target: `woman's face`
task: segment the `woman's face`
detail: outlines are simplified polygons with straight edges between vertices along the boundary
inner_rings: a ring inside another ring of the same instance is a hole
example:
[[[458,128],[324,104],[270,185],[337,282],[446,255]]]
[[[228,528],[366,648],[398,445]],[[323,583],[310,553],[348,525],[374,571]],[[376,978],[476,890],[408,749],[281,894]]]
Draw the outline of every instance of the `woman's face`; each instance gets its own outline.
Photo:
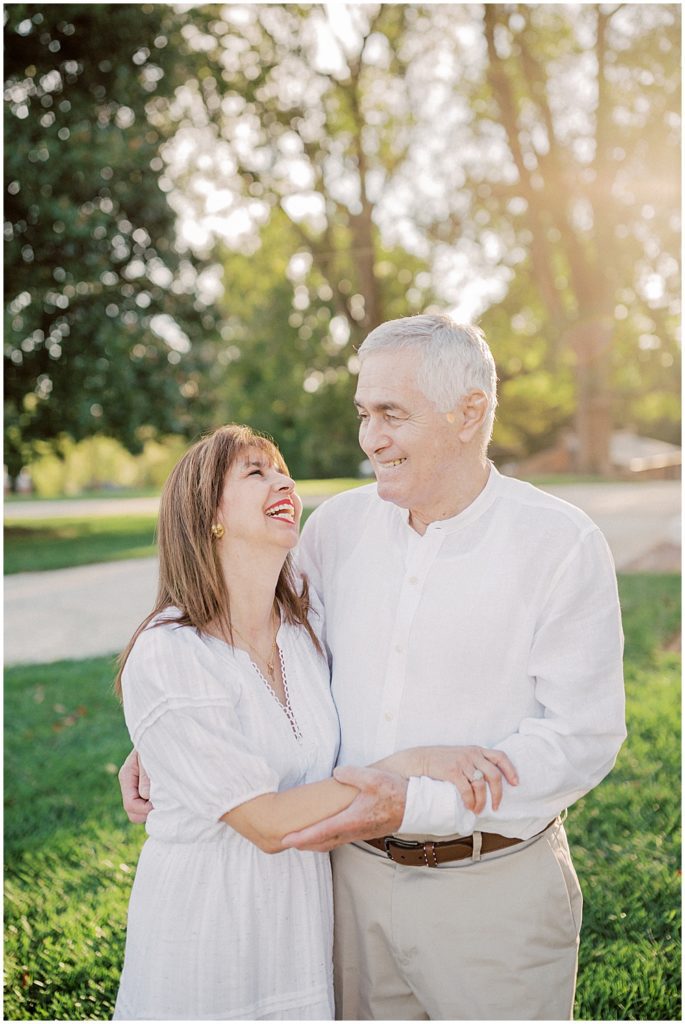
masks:
[[[254,543],[261,548],[266,545],[289,550],[295,546],[298,540],[302,504],[294,489],[294,481],[278,467],[267,453],[257,448],[249,448],[239,455],[226,475],[223,492],[218,511],[217,519],[224,526],[227,540]]]

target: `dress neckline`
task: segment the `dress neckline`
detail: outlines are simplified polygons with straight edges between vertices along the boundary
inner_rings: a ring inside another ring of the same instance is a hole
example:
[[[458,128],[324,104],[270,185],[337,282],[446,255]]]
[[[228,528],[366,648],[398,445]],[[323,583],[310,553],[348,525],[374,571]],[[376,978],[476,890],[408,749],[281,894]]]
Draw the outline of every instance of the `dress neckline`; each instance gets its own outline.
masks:
[[[282,702],[273,688],[251,656],[249,652],[240,647],[234,647],[221,638],[209,633],[201,634],[206,638],[221,645],[226,651],[232,653],[234,657],[247,659],[251,667],[288,721],[292,732],[298,743],[303,743],[303,737],[293,711],[288,683],[282,644],[279,640],[284,624],[282,619],[276,634],[277,648],[282,675],[285,696],[286,700]]]
[[[285,701],[281,701],[279,697],[254,660],[250,659],[250,664],[264,685],[288,720],[294,735],[298,742],[302,742],[303,737],[292,708],[283,653],[281,646],[277,644],[277,648],[281,669]],[[248,652],[242,651],[243,655]]]

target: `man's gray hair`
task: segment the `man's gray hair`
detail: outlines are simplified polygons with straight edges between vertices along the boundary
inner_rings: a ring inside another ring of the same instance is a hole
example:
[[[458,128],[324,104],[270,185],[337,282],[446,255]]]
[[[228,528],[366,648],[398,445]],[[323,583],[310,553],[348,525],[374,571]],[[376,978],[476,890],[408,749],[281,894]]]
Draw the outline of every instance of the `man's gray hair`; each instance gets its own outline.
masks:
[[[497,401],[497,375],[493,357],[482,330],[474,325],[459,324],[444,314],[425,314],[396,319],[383,323],[370,332],[360,347],[358,352],[360,359],[373,352],[414,348],[422,354],[417,380],[418,386],[440,412],[450,412],[463,396],[473,389],[482,389],[488,400],[488,415],[485,428],[486,439],[491,435]]]

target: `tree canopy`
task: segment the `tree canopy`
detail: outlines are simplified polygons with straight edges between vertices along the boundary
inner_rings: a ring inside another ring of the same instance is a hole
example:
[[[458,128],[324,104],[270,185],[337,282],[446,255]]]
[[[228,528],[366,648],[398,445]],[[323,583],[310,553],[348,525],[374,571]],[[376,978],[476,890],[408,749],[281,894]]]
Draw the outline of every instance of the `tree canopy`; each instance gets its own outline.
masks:
[[[378,322],[437,307],[482,323],[499,367],[501,395],[492,451],[497,458],[519,457],[549,444],[562,429],[575,427],[582,470],[606,471],[610,431],[617,425],[677,441],[678,394],[680,16],[677,5],[422,4],[133,6],[132,5],[7,6],[7,153],[8,446],[19,464],[32,438],[110,432],[132,446],[140,442],[142,427],[189,433],[226,419],[247,420],[277,437],[297,474],[353,472],[359,460],[351,407],[358,342]]]
[[[185,392],[191,383],[188,353],[198,330],[196,267],[174,249],[175,216],[160,185],[162,136],[147,120],[146,110],[152,98],[173,92],[179,69],[173,37],[174,19],[165,5],[15,5],[5,7],[5,190],[5,383],[6,463],[15,476],[38,440],[57,441],[63,433],[77,439],[99,432],[119,438],[132,450],[139,449],[141,425],[179,433],[193,428]]]
[[[563,397],[570,372],[581,470],[605,473],[609,468],[609,437],[615,422],[659,431],[657,405],[677,418],[678,374],[677,319],[679,306],[680,86],[679,10],[673,5],[587,5],[573,11],[561,6],[487,4],[483,9],[481,34],[488,52],[483,69],[473,76],[460,76],[459,92],[472,113],[464,137],[470,141],[459,167],[465,201],[461,224],[483,249],[493,239],[509,272],[509,290],[502,304],[510,313],[510,363],[500,357],[503,412],[523,383],[520,374],[527,350],[544,339],[545,353],[539,365],[548,376],[550,397],[558,380]],[[516,293],[524,300],[517,306],[510,301]],[[499,312],[496,308],[483,317],[487,322]]]

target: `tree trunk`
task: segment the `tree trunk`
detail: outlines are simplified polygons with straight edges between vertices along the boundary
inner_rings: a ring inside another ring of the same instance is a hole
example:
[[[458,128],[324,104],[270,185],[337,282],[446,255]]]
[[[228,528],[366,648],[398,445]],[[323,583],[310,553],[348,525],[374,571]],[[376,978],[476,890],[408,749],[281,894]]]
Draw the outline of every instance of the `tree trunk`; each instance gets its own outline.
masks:
[[[18,492],[18,483],[19,477],[24,466],[24,457],[11,442],[6,436],[6,441],[4,455],[4,461],[9,481],[10,491],[13,495]]]
[[[610,381],[612,325],[607,318],[595,316],[576,325],[568,334],[576,357],[577,404],[575,422],[578,445],[576,455],[576,470],[581,473],[610,476],[614,473],[610,455],[610,447],[612,428],[612,405]]]

